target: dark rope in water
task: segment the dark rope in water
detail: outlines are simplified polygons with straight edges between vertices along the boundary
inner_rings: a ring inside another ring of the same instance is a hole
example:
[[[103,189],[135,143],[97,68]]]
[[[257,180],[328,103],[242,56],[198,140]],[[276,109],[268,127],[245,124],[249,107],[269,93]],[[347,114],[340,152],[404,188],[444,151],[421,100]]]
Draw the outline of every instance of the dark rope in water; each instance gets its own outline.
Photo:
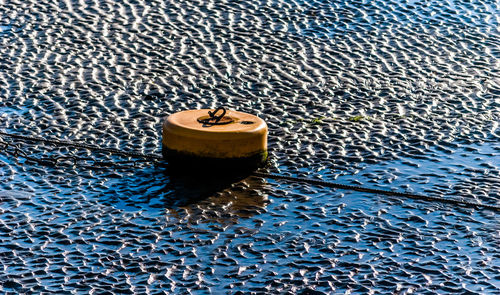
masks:
[[[86,144],[67,141],[53,139],[49,139],[38,137],[20,135],[7,133],[0,131],[0,135],[12,138],[35,142],[41,142],[61,146],[68,146],[102,152],[107,152],[113,154],[130,157],[141,158],[152,160],[162,160],[163,158],[161,155],[147,154],[136,152],[131,152],[123,151],[118,149],[110,148],[104,148],[92,145]]]
[[[443,198],[441,197],[424,195],[393,191],[377,189],[336,183],[328,181],[299,177],[288,176],[279,174],[260,172],[253,172],[252,175],[267,178],[278,180],[283,180],[293,182],[307,183],[309,184],[326,187],[364,192],[376,194],[380,194],[392,196],[405,197],[414,199],[430,201],[460,205],[473,206],[473,207],[489,209],[496,211],[500,211],[500,206],[472,202],[451,198]]]
[[[495,211],[500,211],[500,206],[466,201],[453,198],[445,198],[434,196],[416,194],[378,189],[343,184],[327,181],[309,178],[288,176],[279,174],[255,171],[251,174],[253,176],[299,183],[306,183],[319,186],[356,191],[377,194],[392,196],[403,197],[414,199],[437,202],[488,209]],[[0,131],[0,135],[25,141],[40,142],[46,143],[59,146],[68,146],[102,152],[129,157],[141,158],[153,161],[163,160],[162,155],[146,154],[138,152],[129,152],[111,148],[104,148],[92,145],[45,138],[12,134]],[[19,151],[16,151],[16,156]],[[44,161],[37,161],[42,163]]]

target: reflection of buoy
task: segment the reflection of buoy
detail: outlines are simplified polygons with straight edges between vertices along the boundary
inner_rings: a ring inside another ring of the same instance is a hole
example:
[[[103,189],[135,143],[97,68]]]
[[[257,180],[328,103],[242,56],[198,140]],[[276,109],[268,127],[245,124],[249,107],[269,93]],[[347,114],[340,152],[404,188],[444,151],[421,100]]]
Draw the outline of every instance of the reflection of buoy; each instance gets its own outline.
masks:
[[[162,143],[162,150],[164,158],[171,164],[181,169],[194,170],[198,168],[209,175],[211,170],[223,170],[227,172],[254,169],[264,164],[267,158],[267,137],[268,129],[266,123],[255,115],[225,109],[221,107],[215,110],[202,109],[198,110],[189,110],[176,113],[167,117],[163,124]]]

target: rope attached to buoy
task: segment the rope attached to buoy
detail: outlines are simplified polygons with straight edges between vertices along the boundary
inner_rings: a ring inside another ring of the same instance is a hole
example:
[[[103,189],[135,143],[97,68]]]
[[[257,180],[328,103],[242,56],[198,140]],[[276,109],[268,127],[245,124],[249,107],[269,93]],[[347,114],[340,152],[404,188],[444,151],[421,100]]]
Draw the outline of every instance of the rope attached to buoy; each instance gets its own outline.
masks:
[[[143,158],[150,160],[161,160],[164,158],[160,155],[150,154],[146,154],[133,151],[130,152],[112,148],[105,148],[87,144],[73,142],[53,139],[48,139],[39,137],[27,136],[15,134],[8,133],[0,131],[0,135],[25,141],[40,142],[46,143],[58,146],[67,146],[85,149],[95,151],[103,152],[107,152],[112,154],[124,156],[128,157]]]
[[[309,178],[288,176],[279,174],[255,171],[251,174],[253,176],[299,183],[306,183],[314,185],[332,188],[349,190],[362,192],[392,196],[403,197],[414,199],[458,205],[487,209],[500,212],[500,206],[466,201],[453,198],[447,198],[394,191],[384,190],[343,184],[316,179]],[[132,152],[124,151],[112,148],[104,148],[92,145],[59,140],[13,134],[0,131],[0,135],[7,137],[26,141],[47,143],[58,146],[68,146],[113,154],[127,157],[140,158],[153,162],[158,162],[164,158],[161,155],[151,154],[146,154],[138,152]],[[51,164],[50,166],[57,164],[58,160],[49,161],[45,159],[35,159],[29,156],[16,145],[10,144],[4,141],[0,141],[0,149],[3,150],[10,146],[15,149],[12,153],[15,157],[20,156],[37,162],[41,164]],[[63,156],[57,158],[71,158],[76,163],[77,158],[72,156],[65,157]]]
[[[205,127],[209,127],[215,125],[225,125],[233,122],[232,118],[225,115],[227,111],[226,111],[225,107],[221,106],[219,107],[213,111],[208,111],[208,117],[204,117],[196,119],[199,123],[204,124]],[[223,111],[220,115],[216,115],[219,111]]]
[[[258,172],[253,172],[252,175],[267,178],[278,180],[282,180],[294,182],[306,183],[319,186],[326,187],[356,191],[383,195],[403,197],[421,200],[438,202],[458,205],[471,206],[479,208],[492,209],[490,210],[500,211],[500,206],[472,202],[451,198],[446,198],[434,196],[416,194],[394,191],[370,188],[343,184],[327,181],[316,179],[288,176],[279,174]]]

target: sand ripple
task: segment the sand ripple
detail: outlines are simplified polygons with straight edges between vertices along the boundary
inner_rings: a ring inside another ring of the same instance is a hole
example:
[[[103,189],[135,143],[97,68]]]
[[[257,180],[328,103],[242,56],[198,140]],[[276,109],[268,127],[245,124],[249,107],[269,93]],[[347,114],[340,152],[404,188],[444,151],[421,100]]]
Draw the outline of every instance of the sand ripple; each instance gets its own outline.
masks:
[[[82,1],[14,0],[0,2],[0,128],[5,131],[76,141],[127,150],[158,153],[162,117],[179,110],[223,105],[262,116],[270,124],[273,170],[294,175],[320,175],[323,179],[464,198],[499,205],[500,172],[500,77],[499,73],[500,5],[494,1],[282,1]],[[253,178],[231,185],[198,187],[168,178],[160,169],[141,164],[137,169],[86,169],[76,166],[50,168],[33,165],[0,154],[0,261],[4,270],[0,277],[0,290],[7,292],[101,292],[112,288],[118,293],[153,293],[161,289],[168,293],[275,292],[436,293],[466,292],[498,294],[498,218],[491,213],[428,203],[273,182]],[[30,144],[22,148],[38,156],[75,155],[102,160],[121,160],[110,155]]]

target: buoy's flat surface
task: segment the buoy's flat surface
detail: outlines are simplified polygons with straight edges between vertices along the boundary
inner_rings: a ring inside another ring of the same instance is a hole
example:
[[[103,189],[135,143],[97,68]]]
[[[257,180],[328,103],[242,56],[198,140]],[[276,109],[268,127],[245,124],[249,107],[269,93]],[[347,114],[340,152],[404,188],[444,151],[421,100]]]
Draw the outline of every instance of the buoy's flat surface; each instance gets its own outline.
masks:
[[[194,156],[202,158],[217,158],[221,159],[236,158],[248,158],[257,155],[267,155],[267,134],[268,130],[265,121],[253,115],[241,112],[230,110],[227,111],[221,121],[227,123],[220,125],[206,124],[199,122],[208,117],[208,113],[215,110],[205,109],[198,110],[189,110],[176,113],[169,116],[165,121],[163,125],[163,137],[162,142],[164,150],[171,151],[177,155],[182,154]],[[265,158],[265,156],[259,158]]]
[[[229,109],[224,117],[230,117],[233,121],[230,123],[222,125],[213,125],[203,124],[198,121],[199,118],[207,117],[207,113],[214,110],[206,109],[202,109],[198,110],[187,110],[170,115],[165,122],[164,126],[169,132],[180,133],[202,139],[231,139],[253,137],[256,135],[261,135],[267,133],[267,124],[263,120],[256,116],[246,113],[230,110]]]

